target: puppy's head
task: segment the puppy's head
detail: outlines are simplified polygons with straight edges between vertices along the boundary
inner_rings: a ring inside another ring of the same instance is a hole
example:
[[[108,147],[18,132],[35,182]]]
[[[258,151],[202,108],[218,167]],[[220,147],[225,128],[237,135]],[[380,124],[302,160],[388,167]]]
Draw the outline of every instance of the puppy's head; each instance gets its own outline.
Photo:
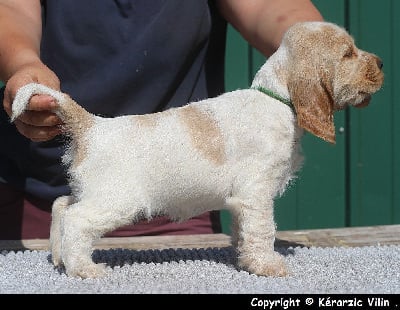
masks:
[[[333,119],[333,113],[350,105],[358,107],[366,106],[369,102],[372,94],[380,89],[383,82],[382,61],[375,55],[359,49],[355,46],[353,38],[342,28],[334,24],[323,22],[307,22],[296,24],[289,29],[283,39],[281,47],[286,50],[287,60],[287,84],[289,93],[296,110],[299,126],[329,142],[335,143],[335,131]]]

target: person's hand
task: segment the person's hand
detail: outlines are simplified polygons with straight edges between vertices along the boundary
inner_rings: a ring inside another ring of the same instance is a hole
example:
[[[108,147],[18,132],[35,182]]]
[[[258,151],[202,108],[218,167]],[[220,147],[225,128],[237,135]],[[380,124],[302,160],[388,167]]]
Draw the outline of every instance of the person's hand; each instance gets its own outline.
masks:
[[[55,99],[47,95],[34,95],[30,101],[27,110],[19,117],[14,122],[18,131],[23,135],[35,142],[46,141],[51,139],[61,133],[60,124],[62,124],[61,120],[51,111],[56,105]],[[26,84],[34,82],[43,84],[56,90],[60,90],[60,82],[55,73],[42,63],[38,62],[24,66],[16,71],[11,77],[6,84],[3,105],[5,110],[10,117],[12,113],[11,108],[15,96],[18,89]]]

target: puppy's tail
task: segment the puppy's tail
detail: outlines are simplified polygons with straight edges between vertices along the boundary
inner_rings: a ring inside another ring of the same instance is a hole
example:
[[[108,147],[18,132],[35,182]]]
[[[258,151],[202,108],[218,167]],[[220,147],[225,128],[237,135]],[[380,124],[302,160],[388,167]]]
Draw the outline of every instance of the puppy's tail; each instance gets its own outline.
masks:
[[[94,115],[91,114],[79,105],[66,94],[60,92],[38,83],[31,83],[23,86],[17,92],[12,105],[12,111],[11,122],[12,122],[23,113],[26,109],[30,99],[34,95],[50,95],[57,101],[58,105],[54,108],[53,112],[63,121],[66,131],[72,134],[78,134],[89,127],[93,119]]]

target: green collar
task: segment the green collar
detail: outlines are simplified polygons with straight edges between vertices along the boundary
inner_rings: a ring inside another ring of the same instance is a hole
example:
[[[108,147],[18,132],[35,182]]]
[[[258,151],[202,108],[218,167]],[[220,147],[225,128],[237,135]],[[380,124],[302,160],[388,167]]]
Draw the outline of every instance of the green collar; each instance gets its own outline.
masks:
[[[270,90],[265,88],[261,86],[257,86],[255,87],[251,87],[251,89],[257,90],[273,98],[278,100],[287,105],[291,107],[293,107],[291,100],[287,99],[284,98]]]

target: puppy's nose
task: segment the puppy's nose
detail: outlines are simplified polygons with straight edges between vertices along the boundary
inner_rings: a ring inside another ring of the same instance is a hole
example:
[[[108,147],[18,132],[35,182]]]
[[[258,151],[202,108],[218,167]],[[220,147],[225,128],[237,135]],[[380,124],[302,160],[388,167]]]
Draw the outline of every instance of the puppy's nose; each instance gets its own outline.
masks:
[[[383,67],[383,61],[379,58],[377,56],[376,61],[377,65],[379,69],[382,69]]]

